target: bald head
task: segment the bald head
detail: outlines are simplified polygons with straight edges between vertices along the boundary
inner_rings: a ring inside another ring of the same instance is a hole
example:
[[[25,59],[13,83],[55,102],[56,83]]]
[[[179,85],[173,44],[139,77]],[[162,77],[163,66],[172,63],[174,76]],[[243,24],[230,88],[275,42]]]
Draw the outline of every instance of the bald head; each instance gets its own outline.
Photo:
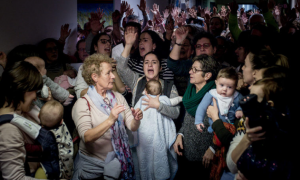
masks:
[[[45,68],[45,64],[44,60],[36,56],[31,56],[33,57],[29,57],[24,60],[30,63],[36,67],[39,71],[41,74],[41,75],[45,75],[47,72]]]
[[[249,20],[250,28],[251,30],[255,25],[260,24],[265,25],[264,19],[263,15],[259,14],[252,14],[254,15],[250,16]]]
[[[62,105],[57,101],[53,100],[46,102],[43,106],[40,111],[40,115],[39,115],[41,122],[42,126],[46,128],[47,129],[51,129],[57,127],[61,124],[63,117],[63,113],[64,109]]]

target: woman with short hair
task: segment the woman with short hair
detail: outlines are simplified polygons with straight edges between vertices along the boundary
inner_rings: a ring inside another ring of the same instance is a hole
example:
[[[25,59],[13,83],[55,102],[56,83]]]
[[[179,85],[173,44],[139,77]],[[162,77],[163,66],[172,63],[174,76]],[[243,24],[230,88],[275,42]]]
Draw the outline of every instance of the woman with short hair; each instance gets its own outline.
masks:
[[[80,138],[79,150],[75,160],[75,163],[73,179],[93,179],[108,176],[117,179],[134,179],[134,175],[133,164],[128,142],[128,137],[125,130],[125,125],[129,130],[136,131],[138,128],[142,117],[142,113],[140,109],[135,109],[129,107],[125,99],[120,93],[112,91],[114,79],[115,79],[112,68],[112,59],[105,55],[99,54],[96,53],[86,58],[83,64],[82,71],[82,75],[85,81],[89,86],[87,93],[83,97],[78,99],[73,108],[72,115],[74,121]]]
[[[15,125],[9,122],[19,114],[26,113],[30,111],[36,96],[38,90],[42,89],[43,85],[43,80],[39,71],[31,64],[25,61],[21,61],[14,64],[10,69],[6,69],[3,74],[0,83],[0,121],[6,120],[8,122],[0,125],[0,160],[1,178],[6,179],[26,179],[30,180],[35,178],[25,175],[30,173],[24,164],[25,164],[26,154],[25,143],[33,144],[34,140]]]

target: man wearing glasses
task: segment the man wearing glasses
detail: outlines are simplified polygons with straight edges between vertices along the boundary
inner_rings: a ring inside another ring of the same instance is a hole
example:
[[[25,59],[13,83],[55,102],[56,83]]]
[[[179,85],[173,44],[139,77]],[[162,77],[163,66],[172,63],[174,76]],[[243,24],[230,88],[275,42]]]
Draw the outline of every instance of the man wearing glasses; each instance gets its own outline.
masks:
[[[185,59],[181,56],[181,52],[184,46],[186,46],[186,40],[188,33],[188,28],[186,27],[180,27],[175,31],[176,41],[168,59],[168,68],[173,71],[174,75],[189,77],[189,70],[193,63],[191,56],[185,57]],[[216,47],[217,43],[216,39],[209,33],[203,31],[194,37],[193,42],[195,50],[195,56],[198,56],[204,54],[211,56],[213,56],[216,51]]]

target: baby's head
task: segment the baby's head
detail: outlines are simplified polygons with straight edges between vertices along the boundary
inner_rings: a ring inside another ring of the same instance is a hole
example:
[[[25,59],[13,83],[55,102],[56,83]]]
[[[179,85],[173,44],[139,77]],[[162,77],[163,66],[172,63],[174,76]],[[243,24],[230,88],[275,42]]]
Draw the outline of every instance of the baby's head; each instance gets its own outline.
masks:
[[[30,63],[36,67],[43,77],[44,74],[45,76],[47,72],[47,70],[45,68],[45,64],[44,60],[36,56],[31,56],[33,57],[29,57],[24,60]]]
[[[237,85],[238,79],[238,75],[234,68],[230,67],[226,67],[228,68],[221,69],[219,72],[215,81],[216,85],[216,89],[218,94],[224,97],[231,97],[234,93]]]
[[[42,107],[40,111],[39,117],[41,121],[42,126],[46,129],[52,129],[57,127],[62,124],[64,108],[63,107],[59,102],[55,100],[51,100],[51,101],[46,102]]]
[[[154,95],[158,95],[162,93],[162,87],[160,82],[156,80],[149,80],[146,84],[145,89],[148,95],[149,94]]]

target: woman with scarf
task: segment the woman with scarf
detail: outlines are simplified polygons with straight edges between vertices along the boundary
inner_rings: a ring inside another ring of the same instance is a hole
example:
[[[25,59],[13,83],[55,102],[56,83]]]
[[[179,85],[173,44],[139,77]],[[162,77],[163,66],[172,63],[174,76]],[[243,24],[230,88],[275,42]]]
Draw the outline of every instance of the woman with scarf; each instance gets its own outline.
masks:
[[[73,179],[93,179],[107,177],[114,179],[135,179],[133,164],[128,142],[128,137],[126,133],[125,126],[132,131],[136,131],[138,128],[143,115],[140,109],[136,109],[130,108],[122,95],[116,92],[112,91],[115,76],[112,72],[112,60],[107,56],[99,54],[93,54],[85,59],[82,70],[82,75],[85,81],[89,86],[87,94],[77,100],[72,111],[72,116],[79,134],[80,138],[79,150],[75,160],[74,172]]]
[[[202,133],[198,131],[195,125],[195,116],[196,110],[199,104],[206,93],[211,89],[215,88],[215,83],[214,81],[220,68],[219,63],[213,59],[213,57],[203,54],[205,55],[196,56],[193,60],[194,62],[189,72],[190,76],[190,82],[185,93],[183,97],[183,104],[186,110],[184,120],[181,128],[178,133],[174,146],[175,152],[179,155],[178,160],[179,167],[177,172],[176,179],[199,179],[200,177],[204,179],[209,179],[210,169],[210,164],[212,159],[213,159],[216,148],[212,141],[213,137],[213,134],[211,134],[206,130],[209,125],[207,115],[204,120],[204,126],[207,128],[204,128]]]

